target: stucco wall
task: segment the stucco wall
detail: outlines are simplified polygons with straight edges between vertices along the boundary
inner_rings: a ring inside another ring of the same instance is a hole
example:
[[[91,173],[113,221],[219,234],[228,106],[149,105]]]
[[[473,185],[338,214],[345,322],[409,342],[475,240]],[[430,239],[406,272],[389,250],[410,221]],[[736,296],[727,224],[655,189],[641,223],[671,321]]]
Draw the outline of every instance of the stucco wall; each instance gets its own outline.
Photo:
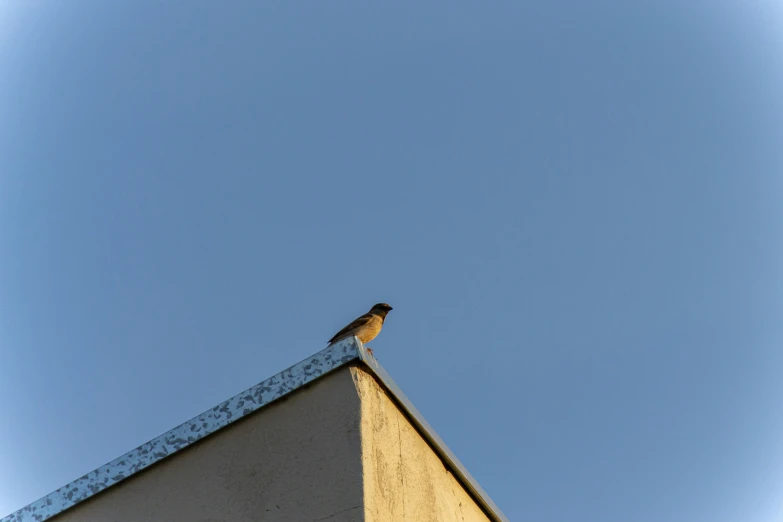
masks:
[[[54,517],[55,522],[236,522],[259,521],[292,522],[480,522],[489,520],[370,373],[357,366],[345,366],[273,403]]]
[[[373,377],[358,367],[351,370],[357,390],[361,398],[362,458],[364,469],[364,512],[366,522],[389,522],[404,521],[427,522],[485,522],[490,520],[465,490]]]
[[[276,402],[51,519],[57,522],[133,522],[150,521],[173,522],[244,522],[251,521],[302,522],[306,521],[351,522],[364,520],[363,510],[359,400],[348,368],[344,367]]]

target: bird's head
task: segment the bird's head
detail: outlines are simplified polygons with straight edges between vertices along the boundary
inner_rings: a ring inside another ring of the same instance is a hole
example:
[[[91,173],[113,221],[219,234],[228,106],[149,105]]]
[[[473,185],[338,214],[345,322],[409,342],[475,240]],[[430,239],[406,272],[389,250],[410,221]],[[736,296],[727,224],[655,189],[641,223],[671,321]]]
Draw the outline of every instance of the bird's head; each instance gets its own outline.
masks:
[[[384,318],[388,312],[392,310],[391,306],[385,303],[378,303],[371,308],[370,313],[378,315]]]

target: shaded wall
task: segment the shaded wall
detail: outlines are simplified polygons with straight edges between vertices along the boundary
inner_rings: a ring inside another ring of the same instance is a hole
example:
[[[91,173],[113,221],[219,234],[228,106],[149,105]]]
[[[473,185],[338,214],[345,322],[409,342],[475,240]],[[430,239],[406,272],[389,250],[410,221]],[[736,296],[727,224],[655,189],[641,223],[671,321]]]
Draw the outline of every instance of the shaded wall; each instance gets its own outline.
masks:
[[[138,522],[142,521],[189,522],[243,522],[252,521],[299,522],[325,519],[331,522],[363,521],[362,482],[359,401],[348,367],[344,367],[229,426],[51,519],[56,522]]]

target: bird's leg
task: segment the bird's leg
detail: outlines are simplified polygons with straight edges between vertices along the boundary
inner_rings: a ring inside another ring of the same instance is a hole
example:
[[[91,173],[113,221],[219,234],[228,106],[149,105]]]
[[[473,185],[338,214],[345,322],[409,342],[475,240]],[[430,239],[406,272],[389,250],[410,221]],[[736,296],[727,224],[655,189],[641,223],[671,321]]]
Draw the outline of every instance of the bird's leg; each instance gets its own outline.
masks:
[[[365,345],[366,350],[371,356],[375,357],[373,351],[370,347]]]

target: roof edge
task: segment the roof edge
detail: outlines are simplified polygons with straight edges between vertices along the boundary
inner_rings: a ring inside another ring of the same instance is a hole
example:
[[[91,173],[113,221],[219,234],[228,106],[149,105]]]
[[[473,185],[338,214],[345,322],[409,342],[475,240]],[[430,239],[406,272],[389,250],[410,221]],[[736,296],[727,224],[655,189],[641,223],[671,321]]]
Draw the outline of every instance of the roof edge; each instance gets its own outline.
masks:
[[[508,522],[507,518],[427,422],[385,370],[356,337],[351,337],[334,344],[191,419],[32,503],[1,519],[0,522],[42,522],[57,515],[242,418],[295,391],[301,387],[353,361],[361,362],[380,382],[418,431],[487,514],[499,522]]]
[[[210,409],[178,426],[11,514],[1,519],[0,522],[42,522],[101,492],[232,423],[269,404],[351,361],[360,359],[361,350],[358,339],[350,338],[334,344]]]

